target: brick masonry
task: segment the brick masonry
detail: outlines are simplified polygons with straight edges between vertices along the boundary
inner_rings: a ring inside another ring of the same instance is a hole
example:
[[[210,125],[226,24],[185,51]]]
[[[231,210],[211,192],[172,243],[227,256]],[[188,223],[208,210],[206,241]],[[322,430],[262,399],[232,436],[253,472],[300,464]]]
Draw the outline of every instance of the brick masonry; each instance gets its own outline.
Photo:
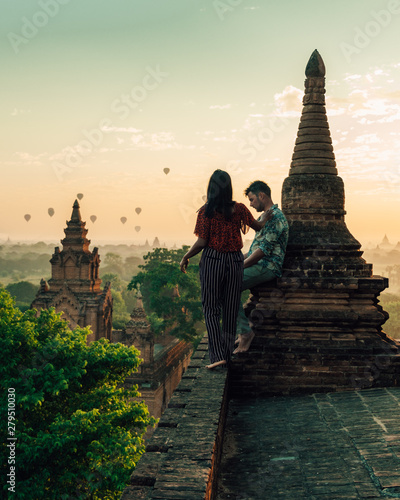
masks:
[[[205,344],[201,344],[131,479],[121,499],[170,499],[201,500],[214,498],[223,435],[224,448],[218,500],[323,499],[400,498],[400,426],[398,416],[400,406],[400,344],[386,335],[381,328],[388,316],[379,304],[379,295],[388,285],[388,279],[373,275],[372,268],[362,257],[361,245],[349,231],[345,223],[344,184],[338,175],[325,108],[325,66],[319,53],[315,50],[307,65],[303,109],[289,174],[282,187],[282,208],[289,222],[289,239],[282,278],[254,289],[247,310],[256,337],[249,351],[235,358],[229,371],[229,388],[225,372],[208,373],[204,368]],[[224,437],[224,424],[228,398],[229,393],[229,424]]]
[[[217,500],[297,500],[308,499],[312,500],[400,498],[400,388],[383,388],[357,391],[294,397],[278,397],[251,399],[238,399],[230,401],[218,487]]]
[[[347,228],[345,221],[345,194],[343,181],[338,175],[325,106],[325,66],[318,52],[314,51],[307,65],[303,108],[289,174],[284,180],[282,190],[282,209],[289,223],[289,239],[281,276],[272,283],[261,285],[252,290],[252,296],[247,308],[251,324],[256,337],[248,355],[242,355],[233,363],[232,390],[234,394],[260,396],[265,395],[322,392],[357,389],[378,386],[397,386],[400,381],[400,343],[386,336],[381,327],[389,316],[379,304],[379,295],[388,285],[388,280],[380,276],[374,276],[372,266],[363,259],[361,245]]]
[[[204,367],[208,363],[207,342],[205,337],[194,354],[187,370],[159,422],[158,427],[146,445],[146,451],[132,475],[129,484],[122,494],[121,500],[151,500],[160,499],[211,500],[215,496],[217,471],[220,458],[227,407],[227,369],[209,371]]]
[[[352,308],[352,295],[360,292],[355,286],[353,290],[339,290],[309,286],[292,292],[291,296],[274,283],[255,289],[247,308],[256,336],[248,352],[239,355],[233,360],[230,381],[231,393],[237,397],[303,394],[400,385],[400,360],[399,343],[377,330],[374,321],[379,322],[381,313],[373,303],[371,296],[366,294],[361,313]]]

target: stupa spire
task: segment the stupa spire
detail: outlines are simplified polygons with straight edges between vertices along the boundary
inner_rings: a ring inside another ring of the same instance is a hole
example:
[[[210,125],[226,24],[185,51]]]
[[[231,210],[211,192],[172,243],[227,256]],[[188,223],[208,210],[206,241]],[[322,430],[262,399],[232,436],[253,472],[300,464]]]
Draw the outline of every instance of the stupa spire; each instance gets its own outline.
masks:
[[[302,174],[308,173],[312,174],[316,174],[320,173],[337,175],[336,164],[325,106],[325,65],[318,51],[314,50],[307,64],[306,68],[305,93],[303,99],[303,108],[293,155],[289,175]]]
[[[317,49],[315,49],[311,55],[306,67],[305,73],[307,77],[325,77],[325,66],[322,58]]]
[[[81,221],[80,206],[77,199],[76,199],[73,205],[73,209],[71,217],[71,221]]]
[[[85,252],[89,252],[89,247],[90,241],[86,237],[88,231],[85,227],[86,223],[82,221],[78,200],[75,200],[73,207],[70,221],[66,221],[67,226],[64,230],[65,234],[65,238],[61,242],[63,245],[64,250],[71,248],[75,250],[81,250]]]
[[[306,67],[305,91],[303,99],[303,108],[288,177],[284,180],[282,192],[282,207],[289,223],[289,238],[285,262],[286,269],[302,275],[308,272],[307,266],[317,266],[311,270],[315,276],[318,272],[322,277],[342,272],[344,259],[349,266],[348,273],[356,272],[366,276],[371,275],[371,268],[361,257],[360,243],[350,233],[345,223],[344,194],[344,184],[337,171],[325,105],[325,64],[316,49],[310,57]]]

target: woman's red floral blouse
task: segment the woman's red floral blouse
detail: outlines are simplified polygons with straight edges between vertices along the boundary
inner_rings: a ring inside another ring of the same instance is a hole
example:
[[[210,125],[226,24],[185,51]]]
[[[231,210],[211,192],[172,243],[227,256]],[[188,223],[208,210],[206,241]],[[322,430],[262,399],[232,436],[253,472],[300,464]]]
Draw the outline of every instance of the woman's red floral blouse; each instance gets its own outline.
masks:
[[[207,246],[221,252],[230,252],[239,251],[243,246],[240,230],[245,234],[248,232],[249,227],[256,229],[255,225],[256,221],[245,205],[241,203],[236,203],[234,207],[234,212],[229,220],[224,217],[221,213],[215,212],[211,219],[205,216],[205,204],[199,211],[195,228],[194,234],[203,239],[208,240]]]

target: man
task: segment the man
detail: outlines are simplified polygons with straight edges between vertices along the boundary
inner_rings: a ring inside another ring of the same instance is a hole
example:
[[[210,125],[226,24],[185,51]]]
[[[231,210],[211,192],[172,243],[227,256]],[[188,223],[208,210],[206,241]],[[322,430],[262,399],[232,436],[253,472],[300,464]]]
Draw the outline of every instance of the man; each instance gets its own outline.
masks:
[[[282,275],[282,267],[288,239],[288,223],[283,213],[271,199],[271,191],[268,185],[262,181],[253,181],[245,191],[245,195],[249,198],[250,206],[260,212],[264,212],[269,211],[270,215],[263,229],[256,233],[248,253],[244,255],[244,278],[242,287],[242,291],[271,280]],[[254,332],[252,332],[242,306],[240,305],[237,326],[237,332],[239,333],[238,346],[233,353],[247,352],[254,337]]]

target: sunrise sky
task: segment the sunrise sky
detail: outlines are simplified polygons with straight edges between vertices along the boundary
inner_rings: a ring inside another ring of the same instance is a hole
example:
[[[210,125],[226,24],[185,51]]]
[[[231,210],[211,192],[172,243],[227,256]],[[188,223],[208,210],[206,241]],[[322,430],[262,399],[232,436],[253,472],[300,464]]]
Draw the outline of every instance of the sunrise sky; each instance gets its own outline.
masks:
[[[81,212],[93,244],[108,241],[139,243],[159,237],[162,242],[192,244],[196,211],[202,204],[208,178],[217,167],[231,172],[236,200],[245,202],[242,192],[252,180],[263,179],[271,185],[274,201],[280,204],[282,180],[287,176],[300,116],[305,67],[314,48],[319,51],[326,65],[327,110],[339,174],[345,181],[347,221],[351,233],[365,245],[382,240],[385,233],[394,244],[400,239],[400,56],[399,51],[400,1],[396,0],[241,0],[40,0],[2,1],[0,24],[1,87],[0,214],[0,240],[60,240],[77,193],[82,193]],[[50,206],[55,212],[52,218],[47,214]],[[95,224],[89,220],[92,215],[98,216]]]

